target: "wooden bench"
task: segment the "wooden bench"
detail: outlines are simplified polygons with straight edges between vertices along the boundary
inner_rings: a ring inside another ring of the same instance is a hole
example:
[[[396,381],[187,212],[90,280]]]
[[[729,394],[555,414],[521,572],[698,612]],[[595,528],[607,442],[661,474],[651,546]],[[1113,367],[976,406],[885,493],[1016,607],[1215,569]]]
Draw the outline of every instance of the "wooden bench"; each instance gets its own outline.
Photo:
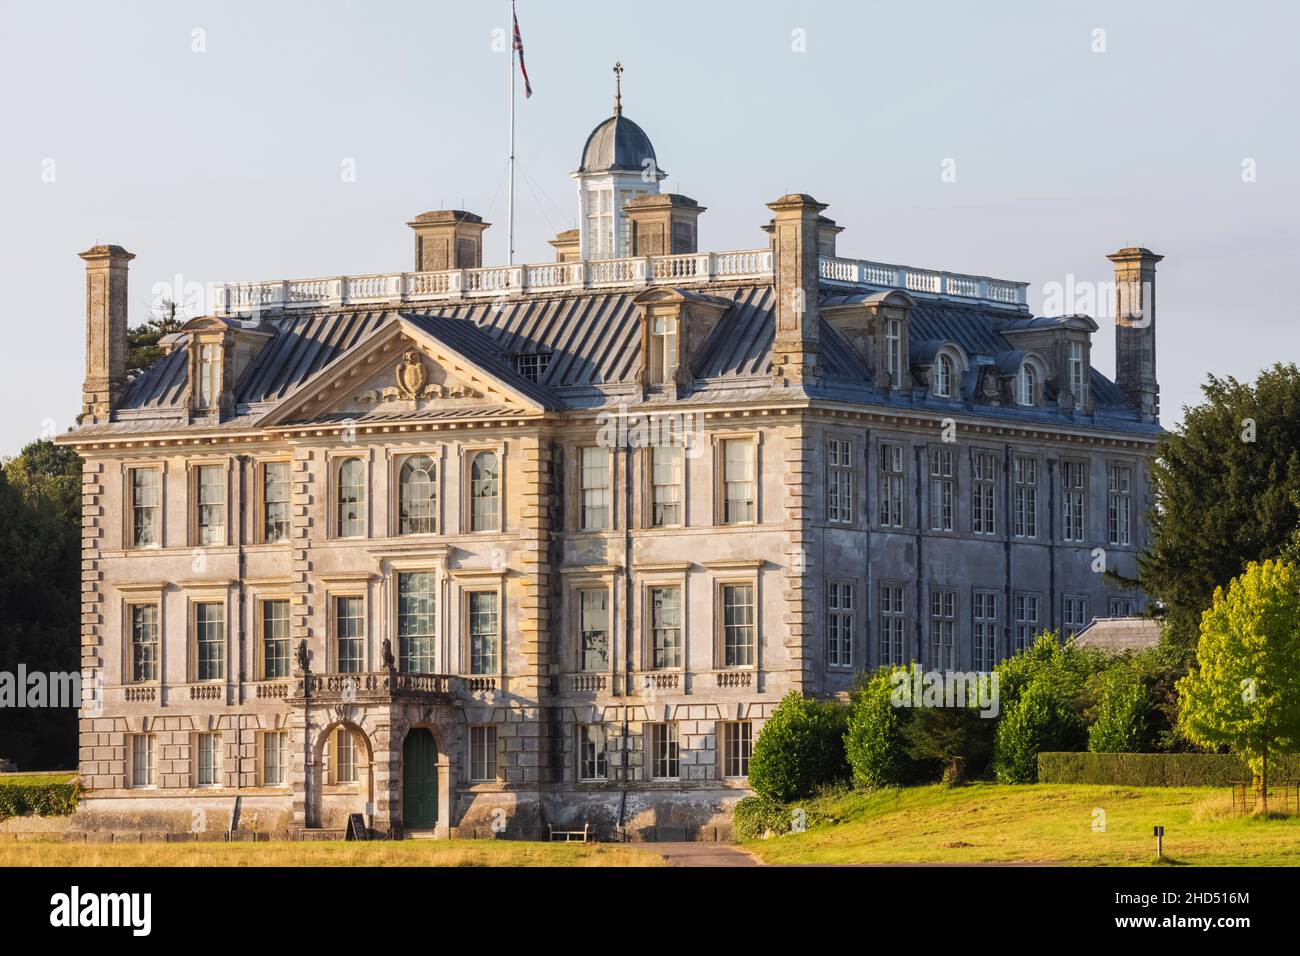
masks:
[[[587,843],[591,842],[590,824],[585,824],[581,830],[572,829],[558,830],[552,825],[547,825],[550,842],[578,842]]]

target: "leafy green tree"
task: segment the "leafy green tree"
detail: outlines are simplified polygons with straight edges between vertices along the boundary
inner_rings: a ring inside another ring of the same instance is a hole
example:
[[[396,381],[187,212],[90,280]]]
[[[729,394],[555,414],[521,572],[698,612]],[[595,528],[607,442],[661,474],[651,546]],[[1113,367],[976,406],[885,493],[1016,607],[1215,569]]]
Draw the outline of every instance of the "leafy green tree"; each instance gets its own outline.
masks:
[[[1202,613],[1210,606],[1216,589],[1238,575],[1250,562],[1279,557],[1288,552],[1300,559],[1300,537],[1295,537],[1300,517],[1300,371],[1295,364],[1277,364],[1261,373],[1253,384],[1211,376],[1203,388],[1207,402],[1187,409],[1181,428],[1162,439],[1151,473],[1157,507],[1150,513],[1151,547],[1139,560],[1139,582],[1166,607],[1172,640],[1189,650],[1195,644]]]
[[[1119,661],[1096,677],[1098,701],[1092,715],[1092,722],[1088,729],[1088,749],[1093,752],[1124,753],[1147,752],[1152,748],[1155,734],[1147,684],[1142,675],[1131,661]]]
[[[30,444],[0,469],[0,615],[0,671],[16,672],[20,663],[29,671],[68,672],[80,670],[80,510],[81,460],[75,453],[45,440]],[[76,710],[37,710],[0,708],[0,755],[18,760],[21,766],[73,766],[76,761]]]
[[[1263,808],[1267,810],[1269,756],[1294,752],[1300,747],[1300,569],[1283,561],[1253,562],[1225,588],[1216,589],[1211,606],[1202,617],[1197,654],[1198,666],[1179,682],[1180,728],[1191,740],[1208,747],[1226,746],[1245,756],[1260,781]]]
[[[127,368],[128,376],[135,376],[152,365],[165,355],[165,351],[159,343],[163,336],[178,331],[183,324],[177,313],[177,305],[169,299],[163,299],[158,310],[144,323],[128,331],[128,353]]]
[[[951,787],[980,772],[988,765],[996,724],[993,719],[983,716],[973,701],[962,707],[921,707],[903,730],[908,755],[920,765],[939,766],[942,782]]]
[[[783,802],[810,795],[818,787],[844,780],[849,776],[844,747],[846,708],[841,704],[811,700],[796,691],[790,691],[767,720],[754,746],[749,769],[749,784],[759,795]]]
[[[916,665],[912,664],[908,669],[885,667],[862,677],[852,693],[845,737],[845,751],[856,784],[870,788],[899,785],[911,782],[917,777],[918,768],[909,753],[904,731],[917,714],[914,708],[894,706],[894,674],[903,674],[910,681]]]

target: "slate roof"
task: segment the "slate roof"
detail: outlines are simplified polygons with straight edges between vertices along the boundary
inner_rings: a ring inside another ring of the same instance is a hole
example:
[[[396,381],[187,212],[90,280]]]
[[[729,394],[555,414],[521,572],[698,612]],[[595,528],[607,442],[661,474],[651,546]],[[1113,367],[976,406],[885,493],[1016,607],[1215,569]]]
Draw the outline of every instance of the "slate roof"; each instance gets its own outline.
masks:
[[[1130,617],[1126,618],[1104,618],[1096,619],[1076,635],[1076,641],[1079,646],[1092,648],[1115,654],[1152,647],[1159,643],[1161,632],[1160,622],[1150,618]]]
[[[402,309],[329,309],[269,314],[259,328],[275,333],[237,383],[235,399],[241,418],[260,415],[388,322],[403,317],[546,407],[582,408],[614,401],[629,401],[641,362],[640,331],[633,289],[529,296],[513,300],[473,300]],[[769,378],[774,334],[774,289],[769,283],[704,289],[711,297],[731,302],[694,359],[695,387],[683,400],[693,403],[749,396],[803,398],[927,408],[932,405],[992,418],[1047,423],[1062,420],[1052,405],[1033,409],[993,407],[966,400],[940,403],[923,394],[879,393],[855,350],[824,320],[820,327],[824,384],[805,387],[775,383]],[[911,311],[911,341],[953,341],[972,358],[963,394],[972,393],[977,364],[1008,365],[1017,352],[999,329],[1009,327],[1007,311],[989,305],[918,299]],[[187,374],[186,349],[181,345],[133,381],[122,402],[122,419],[178,413]],[[1095,408],[1093,419],[1068,417],[1069,423],[1155,434],[1159,426],[1140,423],[1127,397],[1095,368],[1090,377]],[[549,362],[535,384],[515,371],[514,355],[545,352]],[[846,296],[826,295],[828,301],[845,302]]]

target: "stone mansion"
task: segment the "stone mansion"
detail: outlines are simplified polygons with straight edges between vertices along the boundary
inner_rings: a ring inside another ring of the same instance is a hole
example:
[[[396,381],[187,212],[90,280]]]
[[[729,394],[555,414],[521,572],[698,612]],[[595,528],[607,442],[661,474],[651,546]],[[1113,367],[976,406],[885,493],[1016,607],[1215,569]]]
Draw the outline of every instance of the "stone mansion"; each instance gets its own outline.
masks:
[[[665,191],[651,140],[619,108],[587,138],[576,173],[580,227],[555,237],[552,263],[484,267],[482,217],[459,209],[424,213],[410,221],[415,250],[412,272],[218,285],[207,312],[164,339],[165,356],[133,378],[127,375],[128,251],[112,244],[88,248],[85,403],[78,427],[59,439],[85,457],[82,669],[95,694],[80,719],[81,815],[110,829],[337,830],[354,813],[382,834],[533,836],[585,824],[637,840],[725,835],[730,804],[746,794],[750,753],[763,722],[784,694],[842,695],[864,669],[916,660],[929,669],[987,670],[1046,630],[1077,632],[1095,619],[1139,613],[1146,599],[1106,583],[1100,565],[1130,576],[1147,535],[1148,465],[1159,436],[1153,253],[1141,247],[1115,251],[1117,373],[1111,379],[1091,365],[1092,317],[1031,315],[1024,283],[840,257],[839,227],[810,195],[787,194],[754,211],[764,241],[744,251],[699,252],[699,203]]]

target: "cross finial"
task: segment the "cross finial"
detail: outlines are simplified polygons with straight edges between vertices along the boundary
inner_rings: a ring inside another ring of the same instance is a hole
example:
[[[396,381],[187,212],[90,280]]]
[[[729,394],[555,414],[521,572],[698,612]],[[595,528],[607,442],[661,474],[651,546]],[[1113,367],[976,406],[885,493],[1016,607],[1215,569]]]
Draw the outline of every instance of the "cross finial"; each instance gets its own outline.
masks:
[[[614,111],[616,116],[621,116],[621,75],[624,69],[620,61],[613,66],[616,82],[615,106]]]

